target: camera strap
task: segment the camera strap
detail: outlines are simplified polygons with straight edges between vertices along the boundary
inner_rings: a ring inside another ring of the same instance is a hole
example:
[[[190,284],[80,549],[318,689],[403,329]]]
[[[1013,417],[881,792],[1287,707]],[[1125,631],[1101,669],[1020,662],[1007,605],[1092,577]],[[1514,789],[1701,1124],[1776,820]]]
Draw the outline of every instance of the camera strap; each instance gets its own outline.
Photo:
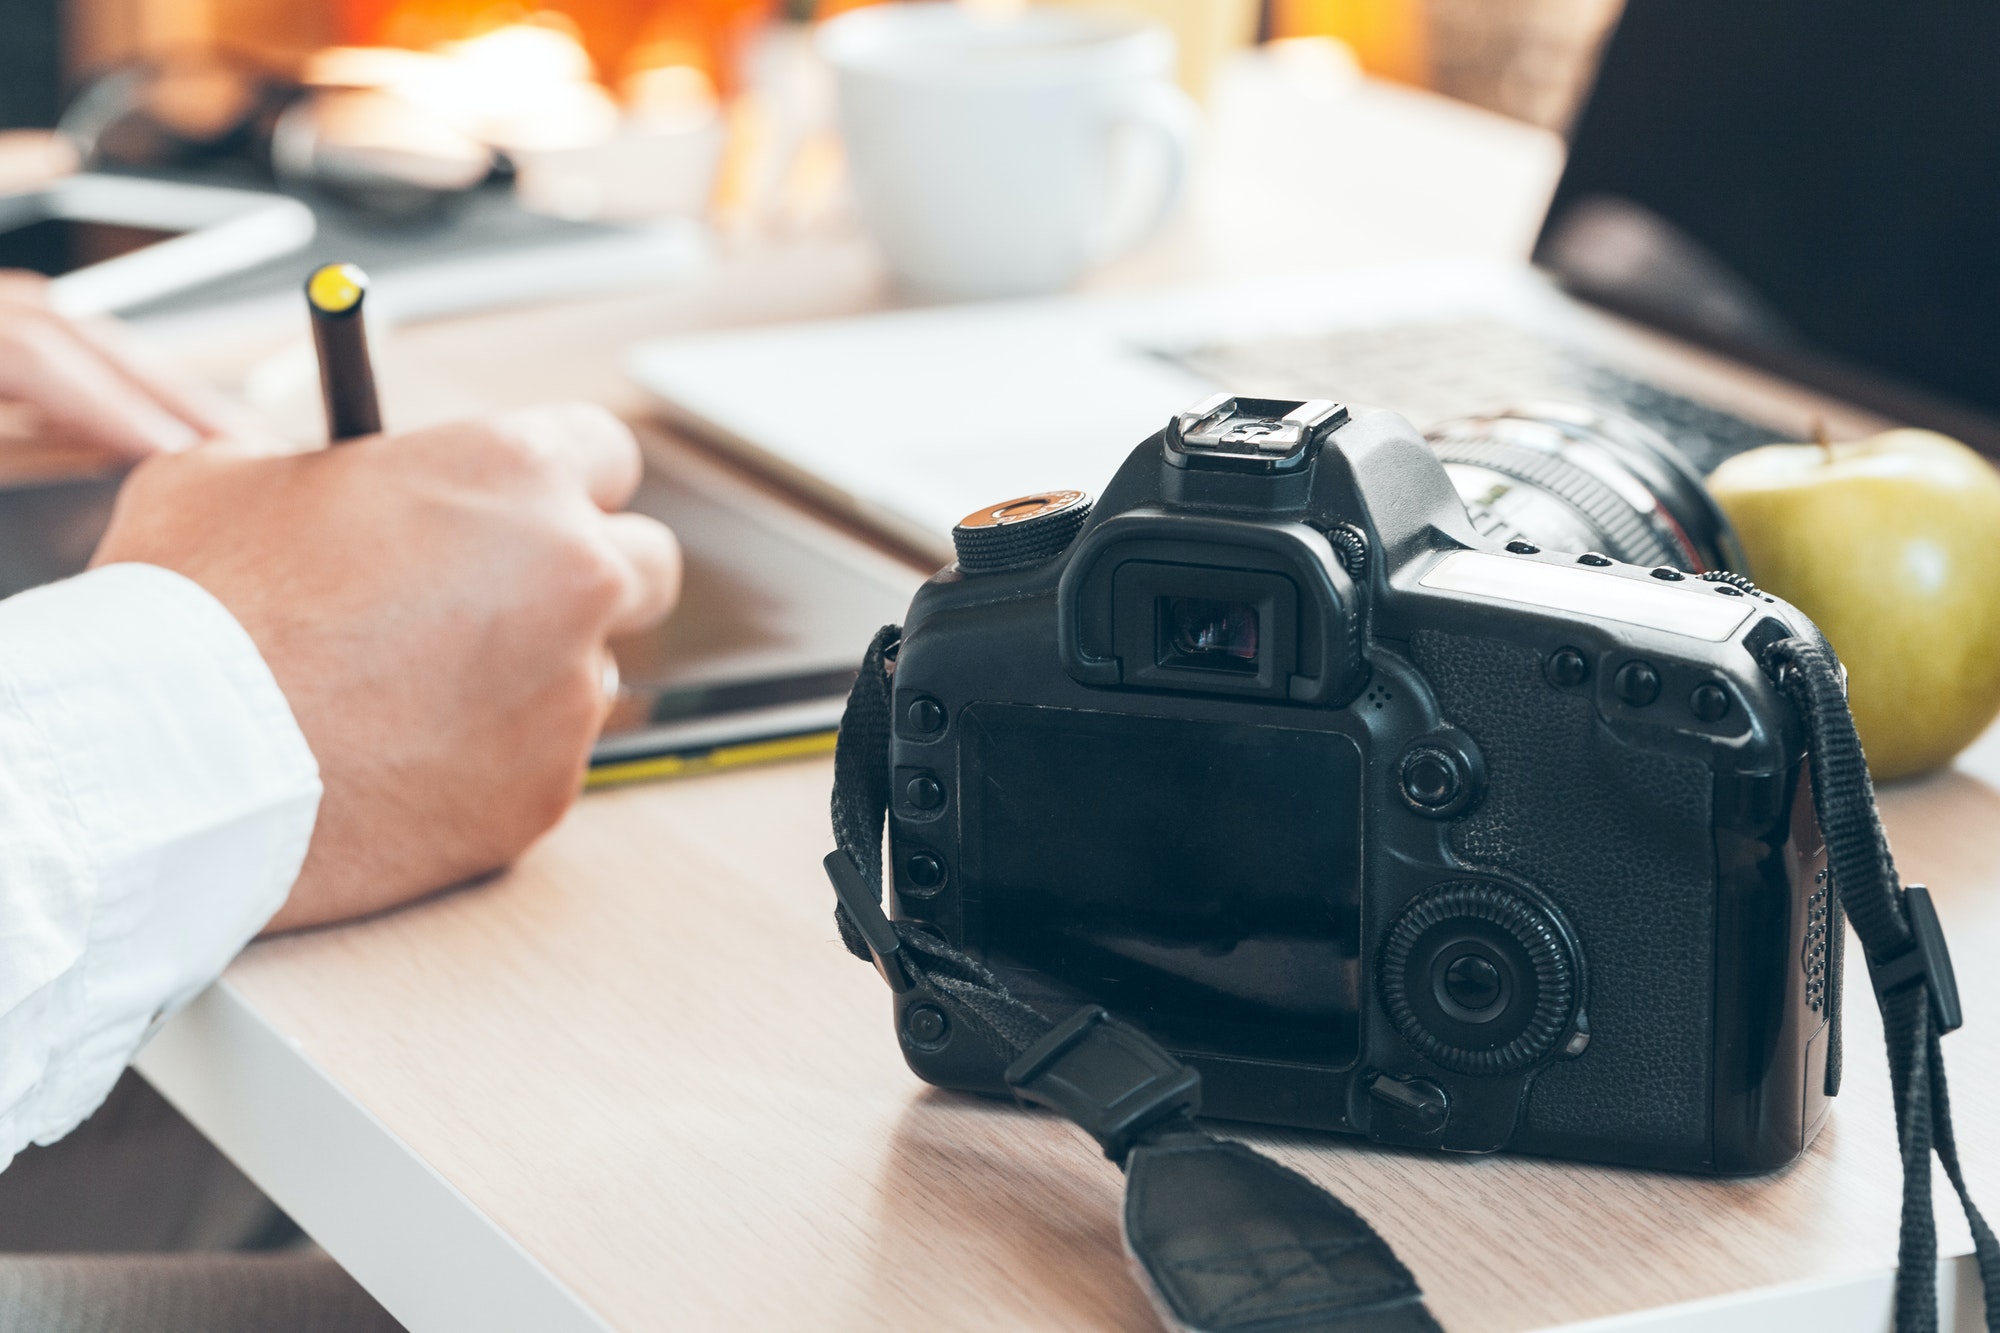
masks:
[[[891,626],[876,635],[849,698],[836,751],[832,814],[838,848],[824,863],[837,895],[836,921],[847,949],[873,964],[897,993],[916,991],[948,1023],[976,1035],[1007,1063],[1005,1080],[1020,1101],[1055,1111],[1087,1130],[1127,1176],[1123,1220],[1126,1247],[1162,1317],[1175,1327],[1208,1333],[1441,1333],[1410,1273],[1365,1220],[1318,1185],[1238,1142],[1215,1138],[1197,1125],[1199,1075],[1139,1030],[1093,1005],[1056,1024],[1014,997],[988,967],[916,923],[889,919],[882,910],[882,839],[889,798],[890,678],[901,631]]]
[[[1872,784],[1846,699],[1841,670],[1829,645],[1816,636],[1783,639],[1765,649],[1762,664],[1805,719],[1815,808],[1826,844],[1832,887],[1860,942],[1883,1021],[1904,1177],[1894,1326],[1898,1333],[1930,1333],[1938,1328],[1937,1251],[1930,1158],[1934,1152],[1961,1202],[1973,1238],[1990,1333],[2000,1333],[2000,1244],[1970,1197],[1959,1161],[1953,1132],[1940,1038],[1962,1024],[1956,984],[1939,919],[1925,886],[1901,886],[1878,814]]]
[[[882,839],[890,795],[891,682],[901,629],[891,626],[876,634],[848,699],[836,752],[832,815],[837,848],[824,862],[837,896],[836,923],[848,950],[874,965],[894,992],[918,992],[944,1021],[976,1035],[1007,1063],[1005,1080],[1020,1101],[1054,1110],[1087,1130],[1126,1174],[1125,1244],[1163,1317],[1174,1326],[1204,1333],[1326,1330],[1330,1333],[1440,1333],[1411,1274],[1363,1219],[1319,1186],[1238,1142],[1216,1139],[1194,1123],[1200,1100],[1199,1075],[1139,1030],[1092,1006],[1056,1024],[1013,996],[990,968],[918,923],[889,919],[883,909]],[[2000,1333],[2000,1244],[1968,1194],[1953,1136],[1940,1038],[1962,1023],[1951,963],[1929,892],[1898,880],[1834,655],[1823,639],[1794,637],[1765,648],[1761,663],[1805,719],[1813,793],[1838,907],[1855,926],[1884,1022],[1904,1182],[1895,1306],[1896,1333],[1935,1333],[1938,1326],[1936,1237],[1930,1158],[1940,1160],[1969,1220],[1991,1333]]]

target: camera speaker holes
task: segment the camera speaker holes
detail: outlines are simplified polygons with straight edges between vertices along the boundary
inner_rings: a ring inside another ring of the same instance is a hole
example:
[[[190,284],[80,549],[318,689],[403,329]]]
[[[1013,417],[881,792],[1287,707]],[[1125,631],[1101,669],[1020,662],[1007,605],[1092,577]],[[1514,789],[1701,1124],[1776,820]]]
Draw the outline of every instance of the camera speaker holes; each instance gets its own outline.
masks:
[[[1823,1012],[1830,962],[1830,892],[1825,886],[1826,872],[1821,870],[1818,879],[1822,886],[1815,891],[1808,902],[1806,927],[1802,951],[1806,999],[1813,1013]]]
[[[1385,687],[1377,685],[1369,687],[1363,703],[1373,706],[1377,711],[1383,709],[1393,698],[1392,692]]]

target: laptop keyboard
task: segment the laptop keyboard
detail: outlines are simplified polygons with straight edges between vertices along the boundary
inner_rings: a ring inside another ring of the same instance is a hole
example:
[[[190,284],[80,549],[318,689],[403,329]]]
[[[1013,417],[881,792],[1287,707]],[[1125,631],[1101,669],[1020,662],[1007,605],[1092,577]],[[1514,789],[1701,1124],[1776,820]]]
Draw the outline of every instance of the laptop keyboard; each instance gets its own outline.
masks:
[[[1396,410],[1420,426],[1542,400],[1577,402],[1623,414],[1654,429],[1678,446],[1705,475],[1734,453],[1793,436],[1635,377],[1571,348],[1518,327],[1492,320],[1466,320],[1244,340],[1160,355],[1234,392],[1281,398],[1329,397]]]
[[[1705,476],[1728,458],[1751,448],[1796,437],[1631,376],[1602,364],[1590,367],[1584,386],[1593,404],[1613,408],[1661,433],[1685,452]]]

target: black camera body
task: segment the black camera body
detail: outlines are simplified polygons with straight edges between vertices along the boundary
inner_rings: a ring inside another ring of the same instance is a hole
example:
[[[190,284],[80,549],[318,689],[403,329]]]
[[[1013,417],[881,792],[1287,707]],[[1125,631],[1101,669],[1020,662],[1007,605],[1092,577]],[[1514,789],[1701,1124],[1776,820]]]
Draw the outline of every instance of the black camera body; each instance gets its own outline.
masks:
[[[1072,491],[994,506],[959,529],[960,562],[935,576],[914,599],[893,669],[890,817],[893,914],[928,926],[989,964],[1018,996],[1053,1016],[1095,1002],[1134,1022],[1202,1072],[1203,1114],[1466,1152],[1505,1150],[1717,1174],[1771,1170],[1802,1153],[1826,1116],[1838,1041],[1830,895],[1798,719],[1756,661],[1763,645],[1811,629],[1798,611],[1742,583],[1479,536],[1437,456],[1401,417],[1309,403],[1215,397],[1134,450],[1094,509]],[[898,995],[897,1032],[911,1069],[937,1085],[1004,1095],[1003,1057],[911,994]]]

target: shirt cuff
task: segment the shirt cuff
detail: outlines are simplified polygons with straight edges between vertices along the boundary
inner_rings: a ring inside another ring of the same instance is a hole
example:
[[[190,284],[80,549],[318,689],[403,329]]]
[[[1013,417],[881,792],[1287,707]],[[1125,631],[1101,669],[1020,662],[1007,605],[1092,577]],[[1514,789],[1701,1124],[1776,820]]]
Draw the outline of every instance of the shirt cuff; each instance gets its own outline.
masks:
[[[22,856],[1,853],[0,943],[0,1165],[26,1142],[57,1139],[97,1107],[159,1019],[209,984],[285,901],[307,851],[321,791],[316,762],[279,687],[248,635],[223,606],[194,582],[156,566],[114,565],[0,602],[0,842],[14,838]]]

